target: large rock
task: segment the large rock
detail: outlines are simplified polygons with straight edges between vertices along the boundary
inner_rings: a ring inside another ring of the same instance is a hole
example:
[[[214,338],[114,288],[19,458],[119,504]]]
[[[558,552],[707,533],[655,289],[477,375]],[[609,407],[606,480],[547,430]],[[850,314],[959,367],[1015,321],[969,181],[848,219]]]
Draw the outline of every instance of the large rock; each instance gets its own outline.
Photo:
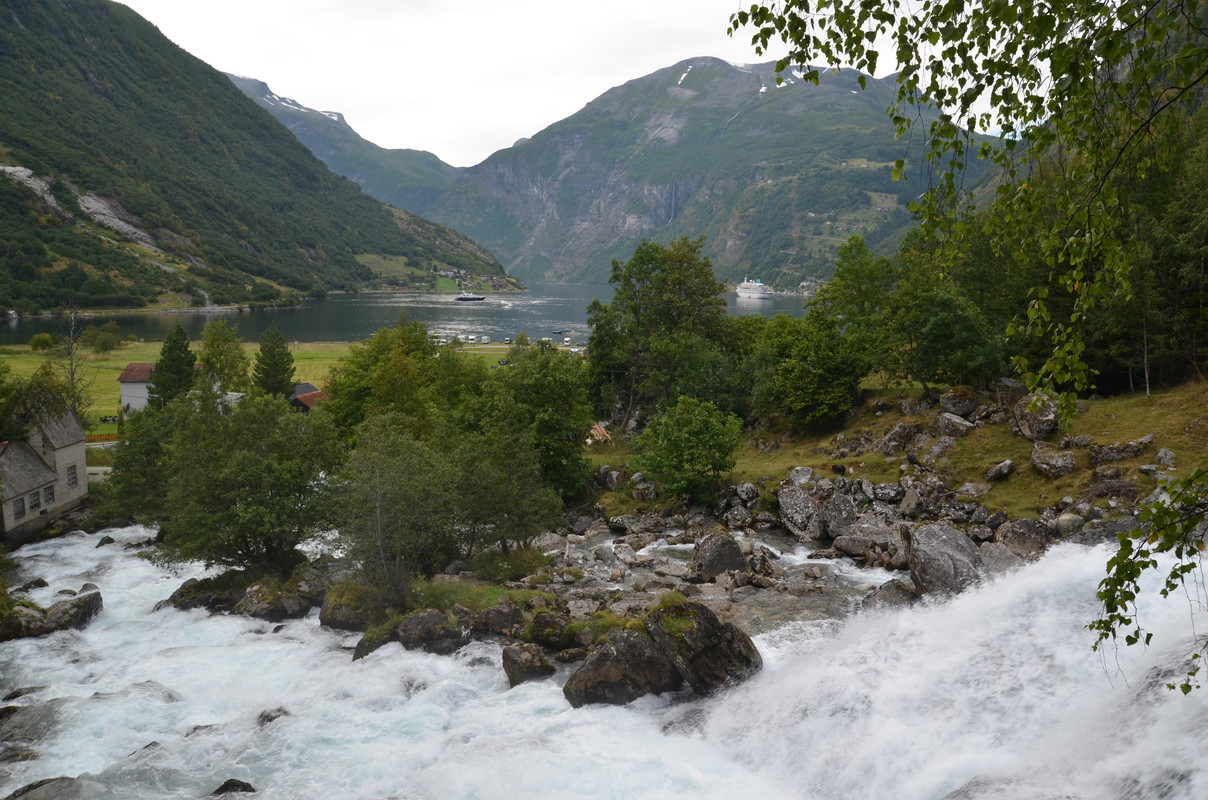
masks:
[[[732,570],[746,571],[748,563],[738,543],[726,530],[717,527],[696,542],[694,554],[694,563],[696,574],[701,580],[708,581],[725,572]]]
[[[962,437],[974,429],[974,425],[963,418],[952,413],[945,412],[939,415],[936,422],[936,429],[943,436],[958,438]]]
[[[166,607],[173,607],[179,610],[189,610],[195,608],[204,608],[212,613],[231,612],[246,593],[246,587],[238,585],[238,580],[230,572],[222,575],[201,580],[194,578],[187,579],[168,599],[159,602],[155,607],[156,611]]]
[[[395,628],[395,638],[407,649],[423,649],[428,652],[441,655],[451,654],[468,642],[468,635],[450,621],[446,614],[436,609],[424,609],[408,616]]]
[[[523,625],[524,619],[522,610],[512,602],[505,602],[489,608],[469,618],[469,623],[471,630],[477,633],[516,635]]]
[[[311,600],[292,590],[266,583],[255,583],[248,587],[244,595],[233,608],[233,613],[273,622],[279,622],[286,619],[303,617],[310,611]]]
[[[870,593],[864,600],[864,605],[871,608],[884,607],[899,607],[913,604],[919,597],[919,593],[913,582],[896,578],[888,581]]]
[[[1031,462],[1036,471],[1046,478],[1055,479],[1072,473],[1076,467],[1075,456],[1073,450],[1046,451],[1037,450],[1032,453]]]
[[[1057,428],[1058,420],[1058,413],[1057,404],[1050,398],[1044,395],[1028,395],[1017,402],[1013,408],[1013,413],[1021,435],[1030,440],[1037,441],[1045,439]]]
[[[341,630],[365,632],[371,627],[384,621],[386,610],[380,606],[364,606],[346,600],[336,592],[328,592],[324,597],[319,614],[319,621],[321,625]]]
[[[954,593],[962,590],[976,581],[983,566],[983,561],[975,544],[963,533],[950,525],[936,523],[923,525],[916,529],[906,532],[907,559],[915,586],[921,594],[940,592]]]
[[[790,479],[786,479],[781,485],[778,495],[780,517],[786,528],[799,538],[805,538],[811,522],[817,512],[817,505],[810,493]]]
[[[555,672],[555,667],[546,660],[542,650],[538,645],[530,643],[521,643],[507,646],[502,651],[502,666],[512,688],[521,683],[547,677]]]
[[[1018,557],[1029,560],[1035,560],[1041,556],[1049,544],[1051,536],[1048,526],[1039,520],[1031,519],[1018,519],[1005,522],[995,530],[995,541],[1003,545]]]
[[[722,623],[710,609],[702,604],[690,601],[681,604],[657,609],[646,616],[645,625],[648,633],[697,693],[706,694],[728,683],[743,680],[762,668],[762,658],[748,635],[731,623]]]
[[[651,693],[657,694],[677,689],[682,685],[683,679],[661,648],[647,635],[625,628],[616,628],[608,633],[604,642],[594,648],[564,686],[564,694],[572,706],[577,708],[589,703],[621,705]]]
[[[987,470],[984,476],[987,481],[999,481],[1004,480],[1014,472],[1016,466],[1014,461],[1009,459],[1000,462]]]
[[[831,540],[846,533],[848,528],[854,523],[858,515],[858,508],[854,499],[850,495],[836,491],[828,500],[821,504],[807,531],[808,537],[822,541]]]
[[[1093,467],[1104,463],[1134,458],[1146,451],[1153,443],[1155,438],[1152,433],[1137,440],[1125,443],[1116,443],[1108,445],[1100,445],[1094,444],[1090,445],[1090,457]]]
[[[916,430],[906,422],[898,422],[874,447],[874,452],[885,455],[892,455],[902,450],[913,437]]]
[[[89,591],[58,602],[44,611],[20,605],[14,606],[10,613],[0,625],[0,641],[41,636],[68,629],[84,629],[103,608],[103,600],[99,591]]]
[[[951,389],[940,396],[939,401],[941,406],[948,412],[962,418],[968,417],[978,406],[980,401],[976,390],[968,386],[958,386]]]

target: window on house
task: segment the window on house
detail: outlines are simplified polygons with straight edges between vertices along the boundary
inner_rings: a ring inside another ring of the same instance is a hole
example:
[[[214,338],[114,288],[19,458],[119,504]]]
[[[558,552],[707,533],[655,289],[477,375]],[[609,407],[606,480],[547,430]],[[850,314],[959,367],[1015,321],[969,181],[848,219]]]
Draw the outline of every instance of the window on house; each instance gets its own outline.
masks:
[[[28,508],[31,513],[41,507],[41,497],[40,492],[36,491],[28,495]]]
[[[77,468],[75,465],[67,466],[66,477],[66,484],[68,488],[72,488],[76,487],[78,483],[77,474]]]
[[[16,498],[13,502],[13,514],[14,518],[19,518],[24,516],[26,512],[26,508],[24,498]]]
[[[43,501],[47,506],[53,503],[55,499],[54,486],[47,486],[43,492]]]

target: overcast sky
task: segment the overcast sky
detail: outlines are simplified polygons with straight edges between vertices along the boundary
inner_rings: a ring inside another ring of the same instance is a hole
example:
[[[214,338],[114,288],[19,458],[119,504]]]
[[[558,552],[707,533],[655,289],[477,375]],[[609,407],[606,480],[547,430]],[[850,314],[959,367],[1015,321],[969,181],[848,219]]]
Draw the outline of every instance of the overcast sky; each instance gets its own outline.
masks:
[[[738,64],[772,59],[756,56],[747,35],[726,36],[730,14],[743,4],[738,0],[416,0],[122,0],[180,46],[217,69],[264,80],[273,91],[314,109],[341,112],[360,135],[382,147],[428,150],[454,166],[469,166],[573,113],[610,88],[694,56],[715,56]]]

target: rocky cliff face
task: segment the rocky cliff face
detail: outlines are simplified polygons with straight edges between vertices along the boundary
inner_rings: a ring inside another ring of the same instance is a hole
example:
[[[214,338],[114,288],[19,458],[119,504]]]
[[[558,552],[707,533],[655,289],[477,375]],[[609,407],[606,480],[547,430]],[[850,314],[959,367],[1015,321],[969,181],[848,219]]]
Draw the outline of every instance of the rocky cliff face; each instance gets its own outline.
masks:
[[[525,280],[596,281],[606,279],[611,258],[626,258],[640,240],[706,235],[706,249],[720,277],[740,280],[748,272],[784,288],[807,276],[827,273],[837,244],[853,232],[875,241],[889,237],[908,221],[897,196],[904,186],[890,181],[889,164],[909,153],[895,141],[884,113],[890,86],[871,80],[868,92],[856,92],[855,74],[831,76],[818,88],[790,77],[779,87],[771,64],[738,66],[705,57],[678,64],[611,90],[569,118],[463,172],[425,213],[468,234],[495,252],[511,273]]]

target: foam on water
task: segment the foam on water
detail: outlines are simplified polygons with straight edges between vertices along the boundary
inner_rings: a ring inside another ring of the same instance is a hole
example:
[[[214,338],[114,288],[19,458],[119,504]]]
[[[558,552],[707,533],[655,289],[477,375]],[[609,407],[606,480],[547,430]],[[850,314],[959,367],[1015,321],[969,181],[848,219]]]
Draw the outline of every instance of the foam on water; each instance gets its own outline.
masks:
[[[1200,798],[1208,795],[1208,757],[1200,740],[1208,706],[1202,691],[1185,698],[1162,685],[1177,675],[1188,628],[1185,605],[1161,604],[1143,613],[1165,649],[1125,650],[1106,664],[1092,651],[1085,623],[1096,614],[1095,588],[1108,552],[1062,547],[1040,562],[948,602],[824,623],[795,623],[756,639],[766,662],[762,673],[737,688],[700,700],[684,694],[644,699],[626,707],[569,708],[560,690],[567,674],[508,690],[496,645],[475,643],[452,658],[408,652],[393,644],[353,663],[350,649],[356,637],[320,627],[315,616],[277,626],[241,618],[151,609],[195,570],[172,575],[120,548],[149,534],[142,528],[112,532],[119,544],[94,550],[96,537],[78,535],[20,550],[21,581],[40,575],[52,584],[35,595],[45,605],[57,590],[90,580],[101,586],[106,608],[87,630],[0,645],[2,688],[49,686],[20,704],[60,698],[54,735],[36,745],[38,760],[0,765],[0,796],[41,778],[88,775],[90,797],[193,798],[206,795],[229,777],[249,781],[263,798],[687,798],[745,796],[764,798],[937,798],[965,786],[968,798]],[[287,713],[267,722],[260,715],[279,709]]]

